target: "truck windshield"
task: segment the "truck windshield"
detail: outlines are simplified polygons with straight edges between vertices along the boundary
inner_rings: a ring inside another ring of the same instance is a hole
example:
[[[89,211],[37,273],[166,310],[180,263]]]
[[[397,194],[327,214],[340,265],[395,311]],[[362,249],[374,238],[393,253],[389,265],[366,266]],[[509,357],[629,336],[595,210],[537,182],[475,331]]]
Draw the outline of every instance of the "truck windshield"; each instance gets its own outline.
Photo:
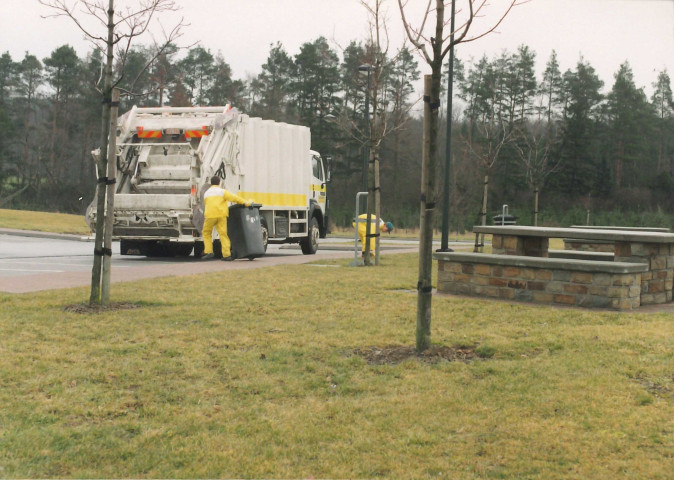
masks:
[[[322,163],[319,157],[313,156],[312,158],[312,162],[313,176],[317,178],[322,181],[324,181],[324,176],[323,172]]]

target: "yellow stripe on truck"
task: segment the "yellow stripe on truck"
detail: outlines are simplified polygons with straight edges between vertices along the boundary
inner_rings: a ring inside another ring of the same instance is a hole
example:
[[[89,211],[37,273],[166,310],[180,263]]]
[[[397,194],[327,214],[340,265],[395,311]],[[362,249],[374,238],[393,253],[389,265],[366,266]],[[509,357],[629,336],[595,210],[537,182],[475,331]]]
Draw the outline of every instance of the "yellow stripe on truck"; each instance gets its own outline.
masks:
[[[312,184],[311,187],[311,191],[322,192],[326,192],[326,188],[324,183],[323,185],[317,184]]]
[[[292,207],[299,208],[303,208],[307,206],[307,196],[299,194],[269,193],[255,192],[239,192],[238,195],[246,199],[251,199],[265,206]]]

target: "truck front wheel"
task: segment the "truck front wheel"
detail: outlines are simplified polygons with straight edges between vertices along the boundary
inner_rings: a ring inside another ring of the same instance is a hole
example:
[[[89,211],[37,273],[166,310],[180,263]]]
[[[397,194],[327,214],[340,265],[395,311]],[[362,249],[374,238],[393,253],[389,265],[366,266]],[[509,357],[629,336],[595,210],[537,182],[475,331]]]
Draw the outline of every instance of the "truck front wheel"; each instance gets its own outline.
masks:
[[[316,218],[313,216],[309,224],[308,236],[304,238],[300,241],[301,249],[304,255],[311,254],[316,254],[318,247],[318,241],[320,233],[318,222]]]

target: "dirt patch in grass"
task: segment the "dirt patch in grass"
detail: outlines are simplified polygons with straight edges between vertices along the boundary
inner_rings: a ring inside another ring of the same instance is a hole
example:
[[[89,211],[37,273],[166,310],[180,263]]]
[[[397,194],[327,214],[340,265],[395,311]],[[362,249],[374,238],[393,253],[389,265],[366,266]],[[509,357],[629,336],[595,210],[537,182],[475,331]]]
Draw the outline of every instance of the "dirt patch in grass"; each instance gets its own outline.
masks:
[[[674,399],[674,374],[658,379],[650,378],[644,375],[639,375],[634,379],[641,385],[651,394],[663,398],[669,397]]]
[[[443,361],[470,361],[479,358],[473,348],[462,348],[443,346],[432,346],[419,354],[414,346],[396,346],[376,347],[371,347],[354,349],[353,353],[364,358],[370,364],[382,365],[383,364],[395,365],[409,359],[416,359],[428,363],[437,363]]]
[[[64,311],[73,313],[86,314],[93,314],[111,311],[125,310],[141,308],[141,305],[125,302],[112,302],[106,306],[101,305],[81,304],[69,305],[64,307]]]

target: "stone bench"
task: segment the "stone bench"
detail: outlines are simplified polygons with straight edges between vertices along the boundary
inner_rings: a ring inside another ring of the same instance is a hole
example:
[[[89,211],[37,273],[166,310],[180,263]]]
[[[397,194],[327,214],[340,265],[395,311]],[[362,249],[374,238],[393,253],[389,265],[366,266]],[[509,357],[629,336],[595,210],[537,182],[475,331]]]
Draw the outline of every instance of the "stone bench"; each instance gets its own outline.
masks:
[[[501,254],[518,256],[549,257],[549,238],[576,238],[592,241],[610,241],[615,242],[613,261],[645,264],[649,271],[642,273],[640,305],[671,303],[674,293],[674,233],[650,229],[624,229],[613,227],[606,229],[517,226],[475,226],[472,231],[492,235],[492,254]]]
[[[637,309],[641,304],[641,277],[648,269],[648,265],[640,263],[541,257],[454,252],[436,252],[433,256],[438,262],[438,279],[437,291],[441,293],[456,294],[547,304],[622,310]]]
[[[615,248],[615,241],[605,240],[590,240],[575,238],[563,238],[565,250],[572,250],[594,252],[614,252]],[[568,228],[579,229],[590,229],[613,230],[618,230],[636,232],[656,232],[667,233],[671,231],[667,228],[649,227],[628,227],[606,226],[589,226],[573,225]]]

